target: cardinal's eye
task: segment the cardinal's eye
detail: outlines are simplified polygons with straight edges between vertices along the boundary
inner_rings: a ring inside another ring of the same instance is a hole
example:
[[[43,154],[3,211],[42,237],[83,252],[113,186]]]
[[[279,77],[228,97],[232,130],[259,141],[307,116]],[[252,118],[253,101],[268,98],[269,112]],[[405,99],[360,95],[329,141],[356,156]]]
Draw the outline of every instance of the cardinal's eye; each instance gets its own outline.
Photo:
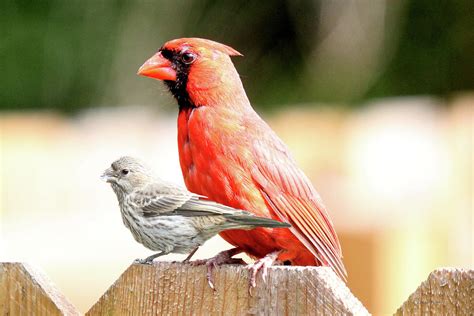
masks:
[[[193,53],[187,52],[186,52],[182,54],[181,57],[182,62],[186,64],[190,64],[194,62],[196,58],[196,57]]]
[[[129,170],[127,169],[122,169],[121,172],[123,175],[127,175],[129,172]]]

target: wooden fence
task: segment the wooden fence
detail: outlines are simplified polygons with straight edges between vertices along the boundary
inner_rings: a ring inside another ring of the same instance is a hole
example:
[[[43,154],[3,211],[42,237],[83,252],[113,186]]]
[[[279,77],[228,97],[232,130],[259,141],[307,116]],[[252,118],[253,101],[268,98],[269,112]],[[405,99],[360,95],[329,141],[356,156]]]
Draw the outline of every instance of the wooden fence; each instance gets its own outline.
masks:
[[[0,315],[9,315],[13,316],[20,315],[80,315],[76,308],[63,296],[41,272],[24,263],[0,263]]]
[[[403,304],[396,312],[396,316],[405,315],[474,315],[474,270],[465,270],[450,268],[441,268],[432,272],[429,276]]]
[[[247,270],[242,266],[227,265],[214,270],[216,292],[210,289],[205,278],[205,268],[176,263],[159,262],[152,265],[132,264],[85,315],[211,315],[215,314],[236,315],[366,315],[370,314],[359,301],[329,268],[315,267],[271,267],[266,282],[259,282],[254,292],[249,296]],[[80,315],[77,310],[41,273],[22,263],[0,263],[0,315]],[[395,315],[473,315],[474,307],[474,270],[446,268],[435,270],[420,286],[397,311]]]

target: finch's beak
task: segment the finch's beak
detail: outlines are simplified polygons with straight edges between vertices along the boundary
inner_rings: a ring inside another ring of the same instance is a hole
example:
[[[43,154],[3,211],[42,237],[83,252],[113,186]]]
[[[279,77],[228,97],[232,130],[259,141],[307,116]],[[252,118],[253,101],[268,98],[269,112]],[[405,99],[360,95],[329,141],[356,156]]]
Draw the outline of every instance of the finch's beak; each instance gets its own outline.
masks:
[[[176,71],[173,69],[170,61],[162,56],[161,52],[158,52],[144,63],[139,69],[138,72],[139,75],[145,76],[160,80],[165,80],[176,81]]]
[[[109,168],[104,171],[105,172],[101,175],[100,179],[108,183],[115,183],[116,181],[116,177],[112,168]]]

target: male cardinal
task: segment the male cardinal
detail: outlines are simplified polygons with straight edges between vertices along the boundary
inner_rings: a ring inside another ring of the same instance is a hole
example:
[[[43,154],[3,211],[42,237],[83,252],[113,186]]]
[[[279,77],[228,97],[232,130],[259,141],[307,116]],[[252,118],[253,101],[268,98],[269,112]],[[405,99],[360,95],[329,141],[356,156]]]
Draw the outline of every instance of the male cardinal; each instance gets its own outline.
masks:
[[[180,164],[186,185],[189,190],[231,207],[247,210],[258,216],[271,218],[292,224],[292,228],[284,229],[258,228],[249,231],[231,230],[219,233],[225,240],[237,247],[221,253],[213,259],[208,267],[226,262],[235,254],[245,252],[258,260],[251,266],[250,286],[255,286],[257,271],[262,270],[262,278],[266,273],[266,269],[277,260],[303,266],[329,266],[344,280],[346,276],[339,241],[322,200],[304,173],[298,168],[287,147],[252,108],[230,56],[242,56],[239,52],[230,47],[210,40],[198,38],[181,38],[167,42],[149,59],[140,68],[137,74],[164,81],[179,105],[178,128],[178,140]]]
[[[105,170],[103,177],[112,187],[117,196],[124,224],[131,232],[135,240],[152,250],[160,252],[137,262],[144,263],[150,263],[157,257],[171,253],[190,253],[184,262],[189,261],[192,256],[203,243],[221,231],[231,229],[252,229],[256,227],[290,227],[290,225],[272,219],[259,217],[247,212],[216,203],[171,183],[167,183],[159,178],[138,159],[131,157],[125,156],[112,163],[110,168]]]

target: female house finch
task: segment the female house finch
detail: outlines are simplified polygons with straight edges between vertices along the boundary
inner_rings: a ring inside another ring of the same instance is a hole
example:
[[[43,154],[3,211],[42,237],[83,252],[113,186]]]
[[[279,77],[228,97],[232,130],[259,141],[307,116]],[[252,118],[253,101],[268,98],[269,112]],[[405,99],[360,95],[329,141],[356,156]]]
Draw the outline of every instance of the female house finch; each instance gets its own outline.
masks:
[[[179,104],[178,129],[178,144],[181,168],[187,188],[194,193],[205,195],[217,202],[233,207],[247,210],[258,216],[273,218],[290,223],[292,228],[275,230],[262,228],[249,231],[232,230],[219,233],[223,238],[236,247],[229,252],[225,252],[214,259],[214,263],[223,263],[236,253],[244,251],[254,257],[261,258],[252,266],[251,285],[255,285],[256,274],[261,268],[264,272],[275,260],[289,261],[294,265],[319,265],[330,266],[341,278],[345,279],[346,271],[342,262],[342,253],[338,238],[321,199],[309,180],[295,162],[286,146],[253,109],[247,97],[239,76],[229,56],[241,56],[239,52],[228,46],[209,40],[197,38],[183,38],[166,42],[158,52],[142,65],[137,74],[164,81]]]
[[[171,253],[190,253],[185,262],[189,261],[192,256],[203,243],[221,231],[229,229],[252,229],[256,227],[289,227],[289,224],[266,218],[257,217],[250,213],[213,202],[199,195],[190,192],[185,189],[173,184],[165,182],[158,178],[137,159],[130,157],[122,157],[111,164],[110,168],[106,169],[102,176],[112,187],[117,196],[123,221],[126,227],[129,228],[135,240],[151,250],[160,252],[138,262],[145,263],[150,263],[157,257]]]

